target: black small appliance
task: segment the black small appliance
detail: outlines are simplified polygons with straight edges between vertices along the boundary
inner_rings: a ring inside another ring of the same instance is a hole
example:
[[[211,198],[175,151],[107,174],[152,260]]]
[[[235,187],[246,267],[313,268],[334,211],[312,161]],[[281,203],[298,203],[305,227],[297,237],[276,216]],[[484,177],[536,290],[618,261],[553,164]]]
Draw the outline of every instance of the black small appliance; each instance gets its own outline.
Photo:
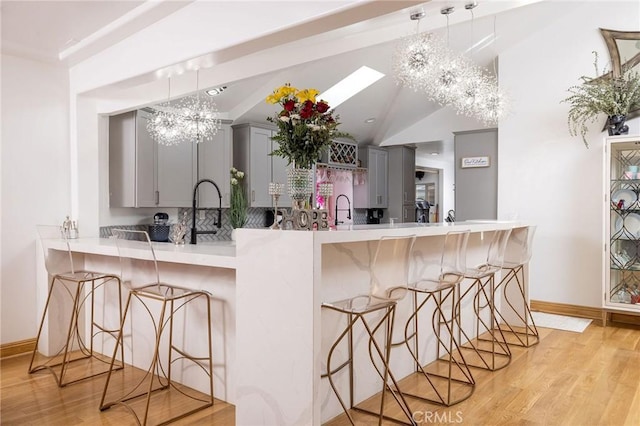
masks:
[[[380,224],[380,221],[383,217],[383,210],[381,209],[367,209],[366,223],[369,224]]]
[[[170,225],[168,223],[169,217],[167,213],[159,212],[154,215],[154,222],[152,225],[148,225],[148,232],[150,240],[156,242],[168,242],[169,240]]]

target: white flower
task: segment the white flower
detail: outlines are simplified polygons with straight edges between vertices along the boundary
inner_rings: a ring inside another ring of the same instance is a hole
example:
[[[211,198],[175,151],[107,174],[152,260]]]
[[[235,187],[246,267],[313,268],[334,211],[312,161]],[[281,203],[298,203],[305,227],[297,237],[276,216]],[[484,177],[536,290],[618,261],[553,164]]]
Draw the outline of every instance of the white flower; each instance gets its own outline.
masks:
[[[238,183],[237,179],[236,178],[232,178],[231,181],[231,185],[237,185]]]
[[[279,119],[284,122],[289,122],[290,118],[291,117],[285,116],[280,116]]]
[[[291,114],[290,117],[293,120],[300,120],[300,115],[298,114]]]
[[[237,169],[234,167],[231,168],[231,173],[234,174],[237,172]]]
[[[237,176],[238,179],[242,179],[244,176],[244,172],[240,171],[238,171],[236,176]]]

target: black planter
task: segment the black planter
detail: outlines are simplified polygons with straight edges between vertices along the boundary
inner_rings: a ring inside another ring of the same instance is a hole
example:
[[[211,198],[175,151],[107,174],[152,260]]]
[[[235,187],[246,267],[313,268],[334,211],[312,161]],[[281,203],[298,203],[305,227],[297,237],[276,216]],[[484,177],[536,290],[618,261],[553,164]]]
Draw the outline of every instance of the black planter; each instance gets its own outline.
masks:
[[[607,122],[607,127],[609,136],[622,135],[626,135],[629,131],[629,127],[625,124],[626,116],[622,115],[616,115],[612,116],[609,116]]]

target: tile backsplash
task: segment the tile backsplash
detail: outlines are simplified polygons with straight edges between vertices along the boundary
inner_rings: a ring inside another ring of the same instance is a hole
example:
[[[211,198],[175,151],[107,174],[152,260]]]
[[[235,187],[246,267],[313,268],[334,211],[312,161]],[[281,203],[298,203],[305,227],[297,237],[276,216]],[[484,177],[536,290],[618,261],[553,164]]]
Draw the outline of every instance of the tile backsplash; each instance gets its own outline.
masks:
[[[215,235],[204,234],[198,236],[198,241],[209,241],[230,240],[232,228],[229,221],[228,214],[228,209],[222,209],[222,226]],[[266,212],[270,210],[266,208],[249,208],[247,214],[247,222],[244,228],[263,228],[267,226],[266,219]],[[214,224],[217,219],[217,210],[205,210],[205,218],[201,220],[196,217],[198,230],[210,230],[215,228]],[[107,238],[111,236],[111,230],[115,228],[138,230],[147,230],[147,225],[130,225],[128,226],[120,225],[114,226],[106,226],[100,228],[100,238]],[[353,220],[354,224],[366,224],[366,210],[354,209],[353,214]],[[184,213],[186,213],[188,229],[191,229],[192,208],[179,208],[177,217],[182,218]],[[190,230],[185,237],[188,243],[190,235]]]

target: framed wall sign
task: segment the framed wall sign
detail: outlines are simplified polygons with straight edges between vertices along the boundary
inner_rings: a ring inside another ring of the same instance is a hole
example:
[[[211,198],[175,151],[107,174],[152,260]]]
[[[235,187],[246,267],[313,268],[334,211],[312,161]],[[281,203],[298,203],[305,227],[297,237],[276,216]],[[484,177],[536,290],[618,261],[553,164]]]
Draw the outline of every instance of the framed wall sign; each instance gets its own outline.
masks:
[[[480,157],[463,157],[461,160],[461,168],[471,168],[490,167],[490,157],[486,156]]]

